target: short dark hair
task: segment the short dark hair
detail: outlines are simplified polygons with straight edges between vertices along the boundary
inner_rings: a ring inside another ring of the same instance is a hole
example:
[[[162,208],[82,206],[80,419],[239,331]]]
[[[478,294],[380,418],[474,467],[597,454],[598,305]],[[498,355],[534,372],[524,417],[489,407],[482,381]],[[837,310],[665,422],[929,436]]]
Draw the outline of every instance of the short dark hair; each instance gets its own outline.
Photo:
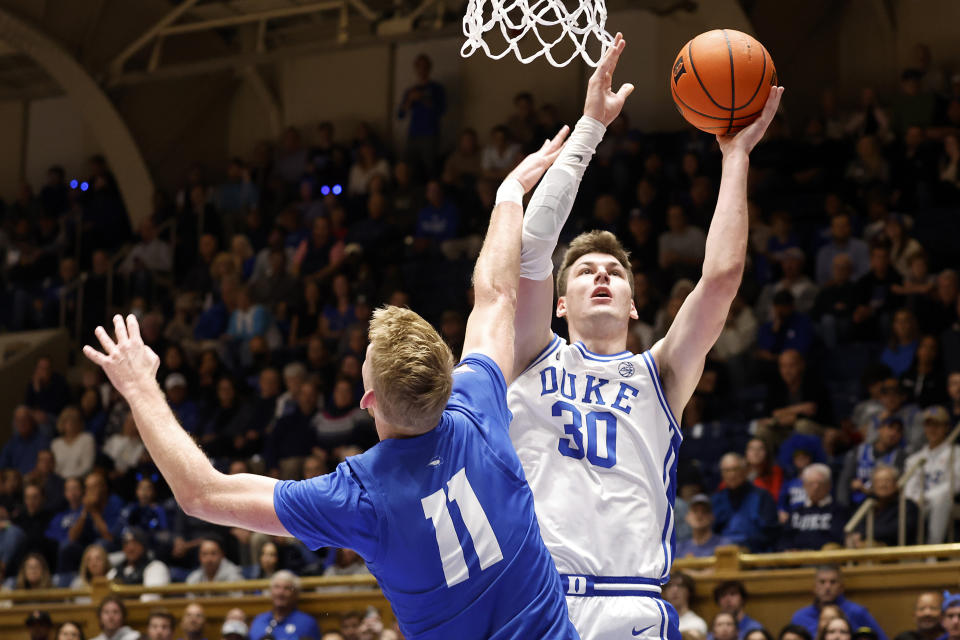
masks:
[[[695,581],[690,575],[682,571],[677,571],[671,575],[670,580],[671,583],[675,581],[681,586],[687,590],[689,595],[693,595],[695,591]]]
[[[615,258],[626,271],[632,297],[634,292],[634,278],[629,253],[618,240],[615,235],[608,231],[595,230],[579,234],[570,244],[564,255],[557,277],[557,296],[565,296],[570,267],[581,257],[590,253],[601,253],[610,255]]]
[[[109,595],[102,599],[98,606],[97,612],[98,618],[98,622],[104,608],[108,603],[115,603],[120,609],[123,623],[125,624],[127,619],[127,609],[121,598],[115,595]]]
[[[774,640],[772,634],[766,629],[762,627],[752,629],[744,634],[744,640],[751,634],[758,632],[762,634],[765,640]]]
[[[158,608],[150,611],[147,620],[148,624],[153,618],[161,618],[167,620],[173,630],[176,626],[176,617],[166,609]]]
[[[776,640],[781,640],[787,633],[796,635],[800,637],[804,640],[812,640],[812,637],[809,631],[803,626],[795,624],[788,624],[781,629]]]
[[[739,594],[744,603],[746,603],[748,596],[745,587],[741,581],[737,580],[726,580],[719,583],[714,589],[713,593],[714,601],[718,603],[721,596],[731,590],[736,590]]]

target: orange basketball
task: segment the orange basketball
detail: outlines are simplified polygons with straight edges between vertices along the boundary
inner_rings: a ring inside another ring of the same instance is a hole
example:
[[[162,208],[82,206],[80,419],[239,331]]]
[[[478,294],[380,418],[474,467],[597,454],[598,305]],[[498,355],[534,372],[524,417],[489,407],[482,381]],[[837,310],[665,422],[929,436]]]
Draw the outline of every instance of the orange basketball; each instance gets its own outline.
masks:
[[[761,43],[748,34],[728,29],[717,29],[700,34],[685,45],[679,52],[673,65],[670,80],[671,92],[675,103],[682,116],[695,127],[708,133],[724,135],[736,133],[754,121],[760,115],[769,95],[769,87],[777,82],[776,71],[771,57]]]

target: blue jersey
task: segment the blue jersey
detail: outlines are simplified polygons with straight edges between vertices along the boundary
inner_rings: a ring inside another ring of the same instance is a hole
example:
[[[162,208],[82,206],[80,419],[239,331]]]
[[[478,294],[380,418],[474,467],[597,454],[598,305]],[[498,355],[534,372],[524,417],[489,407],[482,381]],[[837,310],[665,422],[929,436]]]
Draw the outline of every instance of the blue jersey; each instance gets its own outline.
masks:
[[[359,552],[378,581],[408,640],[435,639],[578,639],[569,618],[557,570],[541,539],[531,492],[508,434],[511,415],[506,403],[506,385],[500,369],[487,357],[474,354],[465,358],[455,371],[451,397],[436,429],[415,438],[385,440],[363,454],[349,458],[331,474],[303,481],[277,483],[274,495],[276,514],[288,531],[310,547],[347,547]]]

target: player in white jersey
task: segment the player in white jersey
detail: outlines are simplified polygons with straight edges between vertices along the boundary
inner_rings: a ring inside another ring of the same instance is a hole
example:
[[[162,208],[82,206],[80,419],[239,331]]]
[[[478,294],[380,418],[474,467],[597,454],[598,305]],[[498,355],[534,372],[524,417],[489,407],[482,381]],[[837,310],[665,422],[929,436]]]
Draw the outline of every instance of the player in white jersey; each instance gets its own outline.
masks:
[[[584,233],[571,243],[558,274],[556,315],[567,319],[570,345],[550,331],[553,296],[551,256],[586,167],[607,126],[618,116],[631,86],[611,91],[611,77],[624,46],[620,34],[590,80],[583,116],[562,153],[533,196],[524,221],[523,254],[516,321],[516,370],[525,372],[511,385],[507,401],[514,416],[510,433],[533,491],[542,535],[561,574],[572,619],[584,640],[639,637],[678,640],[676,612],[658,594],[668,578],[673,556],[676,461],[681,438],[678,419],[701,377],[707,353],[720,333],[742,277],[748,234],[747,201],[748,156],[774,117],[783,88],[773,87],[760,119],[736,136],[717,138],[723,154],[723,172],[716,211],[707,238],[702,279],[684,303],[666,336],[647,352],[635,355],[625,350],[630,319],[636,318],[629,258],[614,236],[607,232]]]

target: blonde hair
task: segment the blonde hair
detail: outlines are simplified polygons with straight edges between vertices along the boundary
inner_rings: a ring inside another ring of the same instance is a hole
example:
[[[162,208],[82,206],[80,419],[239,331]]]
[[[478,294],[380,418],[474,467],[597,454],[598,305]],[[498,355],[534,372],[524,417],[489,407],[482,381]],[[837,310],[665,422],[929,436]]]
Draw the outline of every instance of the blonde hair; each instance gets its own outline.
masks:
[[[391,425],[414,435],[427,432],[437,424],[450,396],[452,385],[453,356],[450,349],[430,324],[412,310],[388,305],[374,311],[369,330],[369,356],[372,385],[377,397],[377,409]]]
[[[90,557],[95,554],[101,554],[104,560],[105,574],[109,571],[110,567],[109,557],[106,551],[101,545],[95,543],[88,546],[83,552],[77,575],[81,584],[88,585],[94,576],[91,575],[89,567],[90,561]]]
[[[57,419],[56,426],[56,430],[61,435],[65,433],[65,426],[68,421],[73,420],[79,422],[82,431],[84,427],[84,421],[81,411],[76,407],[71,405],[64,408],[60,413]]]
[[[558,274],[557,283],[557,296],[566,296],[566,291],[570,267],[583,256],[592,253],[598,253],[610,255],[617,260],[626,271],[632,297],[634,293],[634,279],[628,251],[624,248],[614,234],[608,231],[595,230],[580,234],[570,244],[564,255]]]
[[[15,588],[19,590],[26,589],[44,589],[52,587],[52,579],[48,564],[46,560],[42,554],[35,552],[30,552],[25,558],[22,563],[16,578],[15,584]],[[27,582],[26,573],[26,565],[30,560],[35,560],[40,564],[41,570],[41,574],[40,581],[37,585],[33,585]]]

